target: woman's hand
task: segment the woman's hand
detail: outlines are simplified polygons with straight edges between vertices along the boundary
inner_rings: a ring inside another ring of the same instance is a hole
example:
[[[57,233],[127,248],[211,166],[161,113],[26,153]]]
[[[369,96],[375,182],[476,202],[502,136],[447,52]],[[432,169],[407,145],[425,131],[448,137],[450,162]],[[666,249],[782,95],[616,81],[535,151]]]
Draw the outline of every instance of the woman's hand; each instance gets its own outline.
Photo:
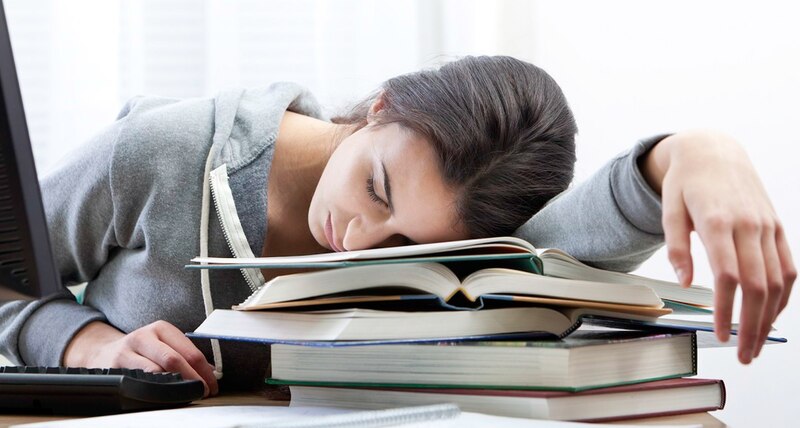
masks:
[[[208,363],[200,350],[176,327],[165,321],[158,321],[133,331],[127,335],[107,324],[100,322],[92,322],[78,332],[66,349],[64,356],[64,365],[74,367],[129,368],[138,368],[148,372],[179,372],[186,379],[197,379],[203,382],[206,396],[218,394],[217,381],[213,373],[213,366]]]
[[[746,365],[758,355],[774,320],[786,305],[797,274],[781,223],[754,169],[742,147],[727,135],[709,131],[689,131],[667,137],[639,160],[642,172],[648,182],[662,197],[663,215],[662,219],[669,259],[682,285],[687,287],[692,281],[693,269],[690,251],[690,231],[695,230],[706,248],[714,278],[715,294],[715,331],[721,341],[728,341],[736,286],[741,286],[742,306],[738,334],[739,338],[738,359]]]

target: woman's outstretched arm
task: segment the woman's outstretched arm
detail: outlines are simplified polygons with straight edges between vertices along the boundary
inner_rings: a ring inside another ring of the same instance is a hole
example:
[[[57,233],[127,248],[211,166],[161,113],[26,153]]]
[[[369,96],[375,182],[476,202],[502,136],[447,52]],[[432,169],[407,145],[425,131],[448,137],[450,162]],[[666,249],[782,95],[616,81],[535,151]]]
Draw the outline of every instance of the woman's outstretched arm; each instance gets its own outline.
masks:
[[[739,328],[739,360],[748,364],[759,352],[773,321],[787,303],[796,276],[796,272],[782,226],[752,165],[741,147],[728,136],[712,131],[692,131],[646,139],[635,145],[633,149],[611,160],[587,180],[571,188],[553,200],[514,233],[541,248],[560,248],[585,262],[604,269],[631,272],[666,242],[670,259],[683,285],[692,281],[692,262],[689,245],[691,231],[696,231],[706,247],[715,282],[715,330],[721,340],[728,340],[736,286],[742,286],[743,305]]]
[[[642,174],[654,190],[661,195],[663,209],[662,222],[669,258],[681,283],[686,286],[692,282],[693,268],[690,247],[690,233],[695,230],[706,248],[715,283],[715,329],[720,340],[726,341],[729,335],[734,297],[738,285],[742,291],[742,310],[739,329],[739,360],[746,364],[758,355],[774,320],[786,305],[797,274],[782,225],[754,169],[742,147],[726,134],[710,131],[686,131],[665,138],[638,160]]]
[[[514,235],[527,240],[539,248],[559,248],[590,265],[609,270],[627,272],[635,270],[665,243],[661,218],[661,199],[641,174],[637,160],[667,136],[661,135],[640,141],[630,150],[613,158],[586,180],[573,186],[552,200],[517,230]]]

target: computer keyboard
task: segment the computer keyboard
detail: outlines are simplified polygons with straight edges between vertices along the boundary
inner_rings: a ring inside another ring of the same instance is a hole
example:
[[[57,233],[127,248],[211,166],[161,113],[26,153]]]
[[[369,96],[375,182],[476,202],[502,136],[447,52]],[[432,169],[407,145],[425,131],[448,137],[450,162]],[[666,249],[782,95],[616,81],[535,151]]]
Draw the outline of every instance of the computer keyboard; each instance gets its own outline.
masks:
[[[139,369],[107,368],[86,368],[7,366],[0,368],[0,413],[29,413],[98,415],[141,410],[149,410],[181,406],[203,397],[204,388],[200,380],[184,380],[179,373],[149,373]]]

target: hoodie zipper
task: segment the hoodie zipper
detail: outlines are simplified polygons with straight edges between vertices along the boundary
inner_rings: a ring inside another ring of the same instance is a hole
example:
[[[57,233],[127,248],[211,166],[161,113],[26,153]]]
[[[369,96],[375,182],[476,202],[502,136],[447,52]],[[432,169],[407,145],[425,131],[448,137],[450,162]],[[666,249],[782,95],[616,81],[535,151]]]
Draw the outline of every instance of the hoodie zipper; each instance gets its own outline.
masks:
[[[250,258],[254,256],[240,222],[235,203],[229,184],[226,163],[211,172],[209,178],[209,183],[213,201],[223,232],[226,241],[232,253],[235,258]],[[259,269],[255,268],[239,269],[252,292],[256,291],[265,281]]]

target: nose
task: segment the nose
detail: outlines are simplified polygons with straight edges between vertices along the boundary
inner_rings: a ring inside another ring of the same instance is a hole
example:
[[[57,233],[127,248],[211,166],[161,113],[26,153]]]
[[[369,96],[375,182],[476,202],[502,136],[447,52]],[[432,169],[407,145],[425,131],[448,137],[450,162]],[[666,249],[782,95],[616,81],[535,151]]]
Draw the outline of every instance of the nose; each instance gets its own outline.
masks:
[[[407,240],[404,236],[400,234],[385,221],[369,219],[361,215],[357,215],[348,224],[343,241],[344,248],[349,251],[373,248],[396,246],[405,244]]]

